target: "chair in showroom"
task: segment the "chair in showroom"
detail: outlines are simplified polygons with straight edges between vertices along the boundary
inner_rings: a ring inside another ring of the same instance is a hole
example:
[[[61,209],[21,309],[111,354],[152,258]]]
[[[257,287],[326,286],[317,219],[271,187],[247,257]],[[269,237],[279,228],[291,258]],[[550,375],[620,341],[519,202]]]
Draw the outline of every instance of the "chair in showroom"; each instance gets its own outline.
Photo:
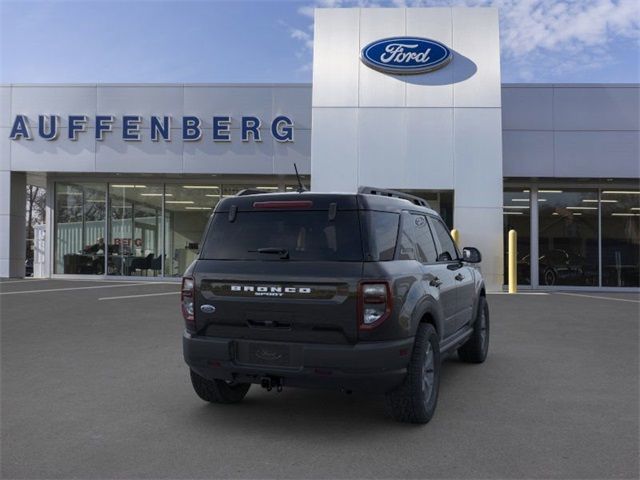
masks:
[[[134,274],[138,270],[142,271],[140,272],[145,272],[145,276],[151,267],[153,259],[153,253],[149,253],[146,257],[142,258],[134,258],[131,262],[128,274],[130,275]]]
[[[156,276],[160,271],[162,267],[162,258],[160,255],[151,260],[149,268],[153,271],[153,275]]]

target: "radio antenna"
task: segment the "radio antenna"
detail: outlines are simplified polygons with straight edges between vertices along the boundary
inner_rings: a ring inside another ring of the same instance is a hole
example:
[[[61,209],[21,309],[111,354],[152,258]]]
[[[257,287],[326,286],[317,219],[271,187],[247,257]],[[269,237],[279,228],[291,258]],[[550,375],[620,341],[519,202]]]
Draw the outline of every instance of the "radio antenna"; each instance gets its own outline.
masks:
[[[296,163],[294,161],[294,166],[295,172],[299,186],[298,191],[298,193],[301,193],[306,191],[302,183],[301,177],[299,174]]]

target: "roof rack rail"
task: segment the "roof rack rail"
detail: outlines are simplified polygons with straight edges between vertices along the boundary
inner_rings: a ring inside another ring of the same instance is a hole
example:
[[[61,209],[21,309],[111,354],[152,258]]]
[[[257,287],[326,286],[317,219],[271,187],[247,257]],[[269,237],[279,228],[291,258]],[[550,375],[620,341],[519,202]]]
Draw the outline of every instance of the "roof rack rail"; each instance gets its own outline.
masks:
[[[383,196],[397,198],[406,200],[416,205],[422,206],[427,208],[431,208],[427,201],[419,197],[406,193],[394,190],[384,189],[372,187],[364,186],[360,186],[357,193],[363,194],[367,194]]]
[[[275,193],[274,191],[270,191],[253,188],[247,188],[249,189],[244,189],[237,192],[235,196],[243,196],[259,194]]]

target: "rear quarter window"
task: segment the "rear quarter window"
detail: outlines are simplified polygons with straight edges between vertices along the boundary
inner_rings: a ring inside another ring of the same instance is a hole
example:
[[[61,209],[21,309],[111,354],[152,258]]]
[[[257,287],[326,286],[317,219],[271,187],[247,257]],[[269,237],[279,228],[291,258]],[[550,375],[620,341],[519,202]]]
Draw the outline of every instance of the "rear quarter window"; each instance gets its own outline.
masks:
[[[361,215],[364,230],[366,233],[368,255],[367,256],[369,261],[386,261],[393,260],[397,241],[400,214],[390,212],[370,211],[363,211]]]

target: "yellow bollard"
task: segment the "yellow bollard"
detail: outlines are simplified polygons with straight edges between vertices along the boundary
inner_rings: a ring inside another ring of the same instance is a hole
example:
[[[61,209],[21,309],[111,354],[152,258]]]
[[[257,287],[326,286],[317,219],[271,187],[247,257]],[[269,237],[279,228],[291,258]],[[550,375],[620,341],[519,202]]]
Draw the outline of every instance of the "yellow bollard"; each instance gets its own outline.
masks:
[[[508,236],[508,291],[511,295],[511,293],[517,293],[517,232],[514,230],[510,230]]]
[[[458,230],[454,228],[454,229],[451,230],[451,235],[455,243],[458,248],[462,248],[460,246],[460,235]]]

